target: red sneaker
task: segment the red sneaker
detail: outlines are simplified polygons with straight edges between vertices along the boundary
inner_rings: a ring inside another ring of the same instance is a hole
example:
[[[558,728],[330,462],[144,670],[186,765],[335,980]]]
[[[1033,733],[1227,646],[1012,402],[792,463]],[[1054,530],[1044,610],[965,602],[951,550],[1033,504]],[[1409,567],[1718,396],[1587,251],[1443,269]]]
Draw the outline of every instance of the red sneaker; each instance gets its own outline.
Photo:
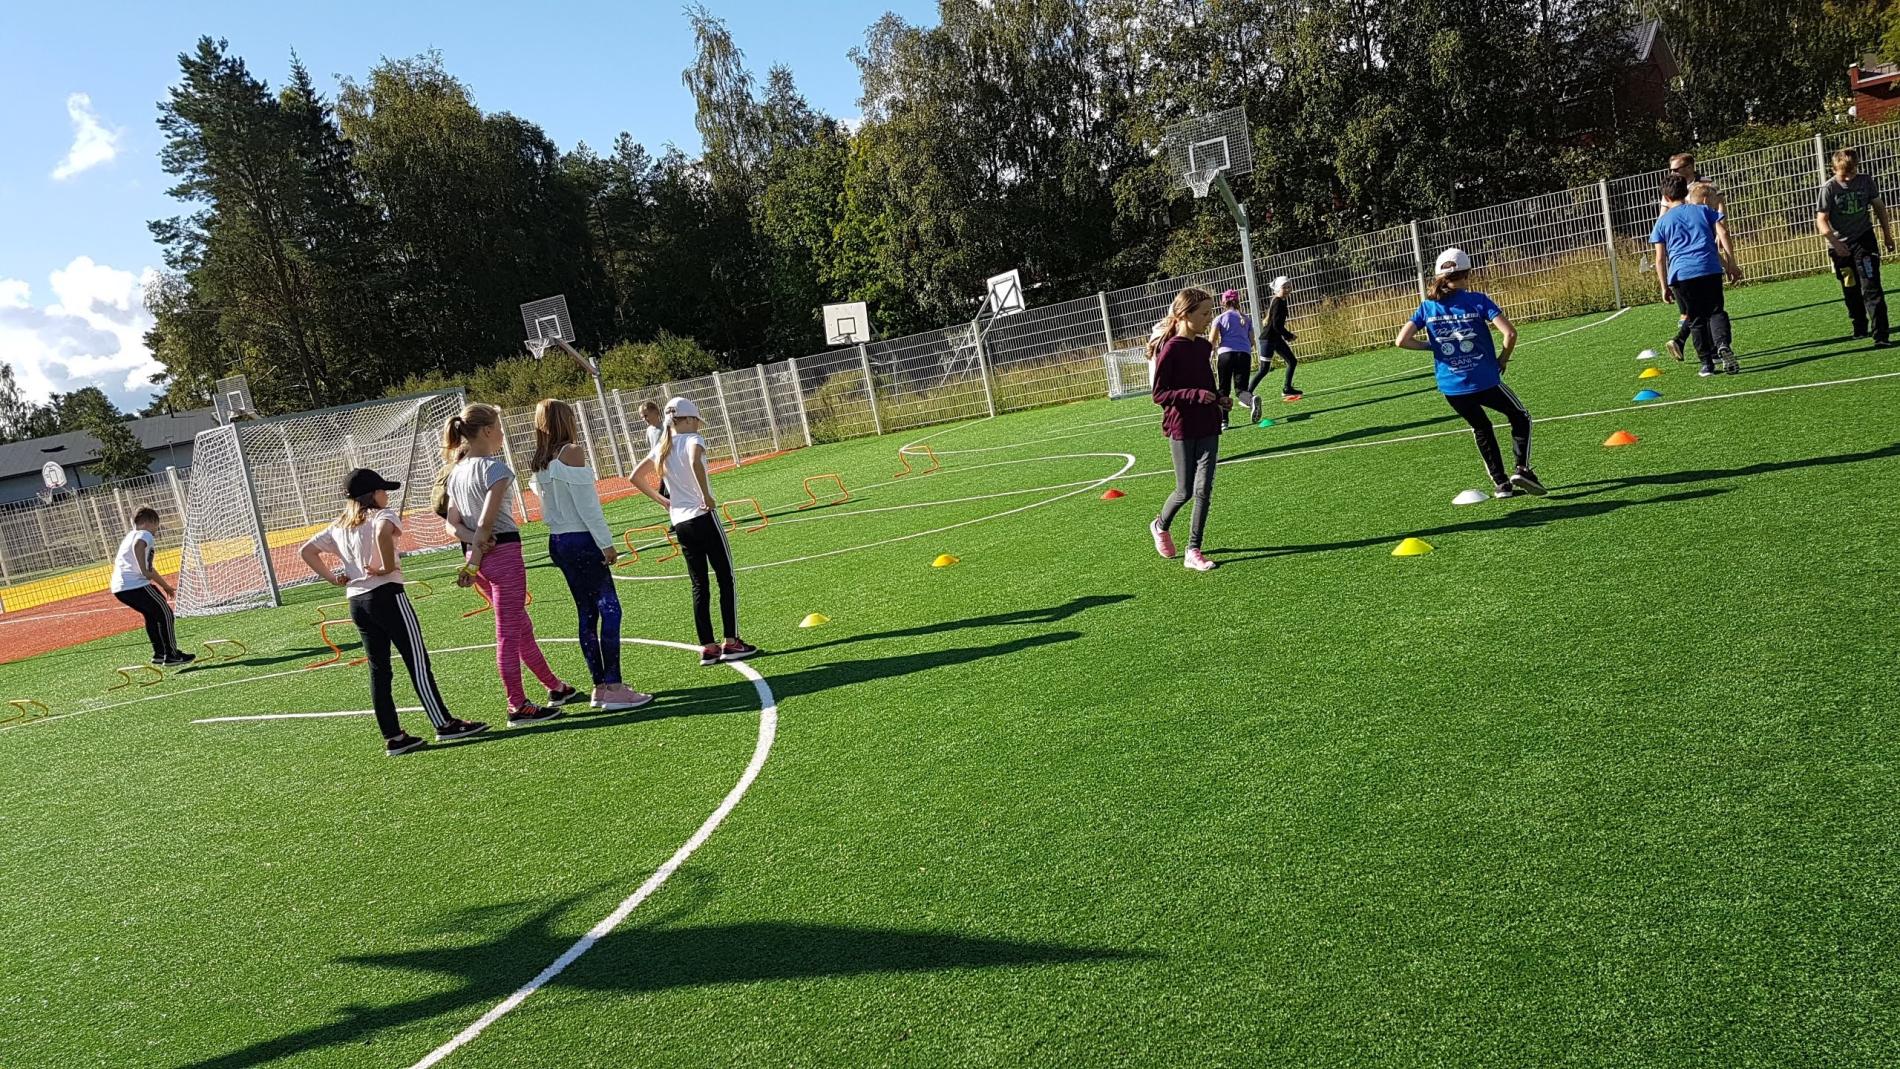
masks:
[[[740,661],[754,656],[760,652],[758,648],[749,644],[736,637],[727,639],[721,648],[721,661]]]

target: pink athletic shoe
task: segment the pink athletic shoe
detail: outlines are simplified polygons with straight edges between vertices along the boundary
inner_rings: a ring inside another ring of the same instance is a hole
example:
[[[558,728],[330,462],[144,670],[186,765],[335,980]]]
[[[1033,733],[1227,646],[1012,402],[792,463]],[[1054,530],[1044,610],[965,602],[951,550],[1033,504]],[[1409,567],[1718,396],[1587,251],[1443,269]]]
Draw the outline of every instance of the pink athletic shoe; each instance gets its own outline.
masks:
[[[615,684],[596,689],[596,706],[607,711],[621,711],[635,709],[650,703],[654,699],[653,695],[636,691],[622,684]]]
[[[1200,549],[1189,549],[1186,554],[1184,565],[1187,569],[1202,572],[1210,571],[1218,567],[1217,563],[1205,557]]]
[[[1158,521],[1151,521],[1151,532],[1158,555],[1166,559],[1173,559],[1176,554],[1175,547],[1170,533],[1160,527]]]

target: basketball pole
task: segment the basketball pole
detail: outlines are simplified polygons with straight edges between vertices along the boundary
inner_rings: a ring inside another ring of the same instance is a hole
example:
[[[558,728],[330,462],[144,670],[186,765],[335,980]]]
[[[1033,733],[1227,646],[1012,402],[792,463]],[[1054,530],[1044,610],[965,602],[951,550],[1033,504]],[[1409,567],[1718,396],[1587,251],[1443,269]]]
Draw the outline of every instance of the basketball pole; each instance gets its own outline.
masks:
[[[1245,204],[1236,199],[1223,171],[1216,172],[1214,184],[1236,223],[1242,257],[1244,281],[1251,318],[1251,338],[1254,354],[1270,366],[1271,355],[1261,349],[1261,335],[1264,316],[1258,296],[1255,264],[1251,244],[1251,229],[1250,220]]]

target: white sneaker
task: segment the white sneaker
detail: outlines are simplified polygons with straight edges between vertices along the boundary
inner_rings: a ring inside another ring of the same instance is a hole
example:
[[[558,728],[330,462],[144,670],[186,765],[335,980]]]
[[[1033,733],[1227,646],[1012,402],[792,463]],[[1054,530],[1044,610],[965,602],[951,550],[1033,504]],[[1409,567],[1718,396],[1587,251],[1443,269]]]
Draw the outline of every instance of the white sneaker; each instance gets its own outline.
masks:
[[[1201,572],[1211,571],[1218,567],[1217,563],[1205,557],[1200,549],[1189,549],[1185,555],[1184,568]]]

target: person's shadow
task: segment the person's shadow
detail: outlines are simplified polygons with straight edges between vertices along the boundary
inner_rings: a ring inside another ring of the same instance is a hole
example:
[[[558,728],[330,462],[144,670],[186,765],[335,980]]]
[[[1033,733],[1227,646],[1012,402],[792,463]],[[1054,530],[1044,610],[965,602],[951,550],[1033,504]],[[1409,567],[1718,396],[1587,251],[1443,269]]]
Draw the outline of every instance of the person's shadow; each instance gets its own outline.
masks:
[[[1154,957],[1146,951],[1012,939],[948,931],[850,926],[783,920],[674,927],[662,922],[608,933],[544,986],[620,996],[713,985],[949,970],[1049,968],[1092,962],[1125,961]],[[189,1069],[244,1069],[312,1050],[347,1046],[361,1050],[375,1044],[379,1032],[443,1018],[441,1041],[516,990],[577,944],[572,922],[557,925],[583,896],[575,894],[533,910],[525,919],[471,944],[386,950],[336,959],[341,963],[443,977],[453,982],[447,989],[385,1005],[345,1003],[325,1021],[284,1035],[261,1039],[224,1054],[186,1063]],[[446,932],[491,928],[495,917],[520,916],[526,903],[466,910],[441,928]],[[422,1048],[378,1055],[379,1064],[405,1064],[426,1053]],[[439,941],[426,933],[402,932],[386,940],[393,943]]]
[[[850,636],[793,648],[773,651],[774,655],[783,656],[849,644],[926,636],[964,629],[1059,623],[1089,609],[1122,603],[1134,599],[1132,594],[1092,594],[1074,598],[1063,604],[1041,608],[1014,610],[956,620],[937,621],[906,628]]]

